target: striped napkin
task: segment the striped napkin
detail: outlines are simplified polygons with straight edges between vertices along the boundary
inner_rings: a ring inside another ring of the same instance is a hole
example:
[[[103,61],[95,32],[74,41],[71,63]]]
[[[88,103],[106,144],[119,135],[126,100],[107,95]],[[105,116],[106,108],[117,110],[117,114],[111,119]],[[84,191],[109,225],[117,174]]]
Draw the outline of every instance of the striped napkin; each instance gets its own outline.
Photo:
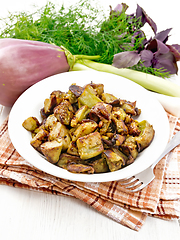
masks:
[[[101,183],[85,183],[70,181],[52,176],[37,169],[20,156],[11,143],[8,133],[8,117],[0,128],[0,184],[4,184],[10,186],[29,189],[57,195],[63,195],[77,198],[88,204],[106,216],[136,231],[140,230],[144,223],[148,215],[150,216],[168,220],[178,219],[180,216],[180,145],[168,154],[159,162],[155,168],[155,178],[147,187],[140,191],[135,193],[130,193],[121,185],[120,181],[116,181]],[[180,118],[179,118],[167,113],[170,126],[170,140],[176,132],[180,130]]]

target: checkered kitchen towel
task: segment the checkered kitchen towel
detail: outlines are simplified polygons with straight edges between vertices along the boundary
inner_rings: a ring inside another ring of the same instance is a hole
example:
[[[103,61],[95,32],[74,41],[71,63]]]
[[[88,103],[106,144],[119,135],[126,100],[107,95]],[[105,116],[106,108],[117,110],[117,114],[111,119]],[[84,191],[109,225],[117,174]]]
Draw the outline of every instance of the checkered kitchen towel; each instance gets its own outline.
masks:
[[[85,183],[70,181],[52,176],[37,169],[20,156],[11,143],[8,133],[8,117],[0,128],[0,184],[3,184],[16,187],[39,191],[52,194],[69,196],[77,198],[85,202],[100,212],[120,223],[136,231],[140,230],[144,223],[148,215],[168,220],[180,218],[180,145],[164,157],[157,165],[155,169],[155,178],[147,187],[140,191],[135,193],[130,193],[117,181],[101,183]],[[178,131],[180,131],[180,118],[175,117],[167,113],[170,125],[170,139]]]

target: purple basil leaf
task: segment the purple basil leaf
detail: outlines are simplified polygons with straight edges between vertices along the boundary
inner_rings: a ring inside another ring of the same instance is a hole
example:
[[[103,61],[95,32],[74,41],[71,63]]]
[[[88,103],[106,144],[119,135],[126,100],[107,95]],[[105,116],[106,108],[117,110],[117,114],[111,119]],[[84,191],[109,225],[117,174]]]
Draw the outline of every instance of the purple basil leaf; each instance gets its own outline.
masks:
[[[154,60],[152,61],[153,63],[153,67],[158,69],[163,67],[168,72],[171,74],[177,74],[178,70],[177,63],[176,65],[176,60],[173,54],[169,51],[168,53],[164,54],[155,54],[154,56]]]
[[[144,66],[146,67],[150,67],[152,65],[153,53],[149,50],[142,50],[140,53],[141,59],[143,63]]]
[[[172,29],[173,28],[168,28],[170,29],[167,29],[156,34],[154,38],[155,39],[157,39],[164,43],[166,43],[168,39],[168,35],[169,33]]]
[[[162,42],[157,39],[153,39],[148,45],[146,49],[152,51],[154,53],[158,52],[160,54],[165,54],[169,52],[169,48]]]
[[[137,3],[136,16],[136,18],[140,18],[142,23],[142,26],[147,22],[150,26],[155,34],[156,34],[157,30],[157,27],[155,23],[147,14],[144,10],[145,9],[141,8]]]
[[[127,52],[122,52],[114,55],[113,64],[111,64],[115,67],[120,68],[124,68],[131,67],[135,65],[139,62],[140,58],[139,54],[135,51],[125,51]]]
[[[170,53],[171,51],[174,55],[176,59],[176,61],[179,61],[180,59],[180,45],[178,44],[175,44],[171,45],[167,45],[170,50]]]
[[[115,14],[113,13],[117,13],[119,16],[123,11],[124,13],[127,9],[128,7],[129,6],[124,3],[120,3],[122,4],[118,4],[112,11],[112,7],[110,5],[110,15]]]
[[[146,22],[146,18],[143,12],[143,10],[137,3],[136,16],[137,19],[140,18],[142,25],[143,27]]]

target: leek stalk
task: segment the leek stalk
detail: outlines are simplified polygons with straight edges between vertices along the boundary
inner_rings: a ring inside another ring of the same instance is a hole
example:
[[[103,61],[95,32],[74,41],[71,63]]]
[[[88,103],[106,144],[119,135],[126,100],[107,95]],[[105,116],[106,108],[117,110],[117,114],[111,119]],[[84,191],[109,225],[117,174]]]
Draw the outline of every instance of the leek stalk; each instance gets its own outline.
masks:
[[[180,97],[180,86],[174,83],[156,76],[133,70],[124,68],[120,69],[117,68],[112,66],[112,65],[100,63],[85,59],[82,59],[77,61],[76,62],[71,70],[75,70],[73,71],[82,70],[93,69],[99,71],[106,72],[118,75],[128,79],[134,82],[151,91],[170,96],[175,97]]]

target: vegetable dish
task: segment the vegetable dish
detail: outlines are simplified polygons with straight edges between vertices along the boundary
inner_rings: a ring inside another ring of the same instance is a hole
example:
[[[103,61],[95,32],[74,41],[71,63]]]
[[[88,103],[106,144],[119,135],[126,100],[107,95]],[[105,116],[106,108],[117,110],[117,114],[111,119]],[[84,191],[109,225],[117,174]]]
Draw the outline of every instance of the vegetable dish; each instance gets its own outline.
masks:
[[[141,113],[141,109],[136,106],[136,102],[131,102],[127,100],[121,99],[111,94],[104,92],[104,84],[96,84],[92,82],[82,87],[72,83],[67,92],[63,92],[59,90],[54,90],[49,97],[44,100],[44,105],[40,110],[42,121],[40,122],[37,118],[32,116],[25,119],[22,125],[25,129],[31,132],[32,136],[30,144],[50,162],[73,173],[78,173],[95,174],[115,171],[125,167],[134,162],[140,152],[149,146],[154,137],[155,131],[150,123],[146,120],[139,122],[137,119]]]

